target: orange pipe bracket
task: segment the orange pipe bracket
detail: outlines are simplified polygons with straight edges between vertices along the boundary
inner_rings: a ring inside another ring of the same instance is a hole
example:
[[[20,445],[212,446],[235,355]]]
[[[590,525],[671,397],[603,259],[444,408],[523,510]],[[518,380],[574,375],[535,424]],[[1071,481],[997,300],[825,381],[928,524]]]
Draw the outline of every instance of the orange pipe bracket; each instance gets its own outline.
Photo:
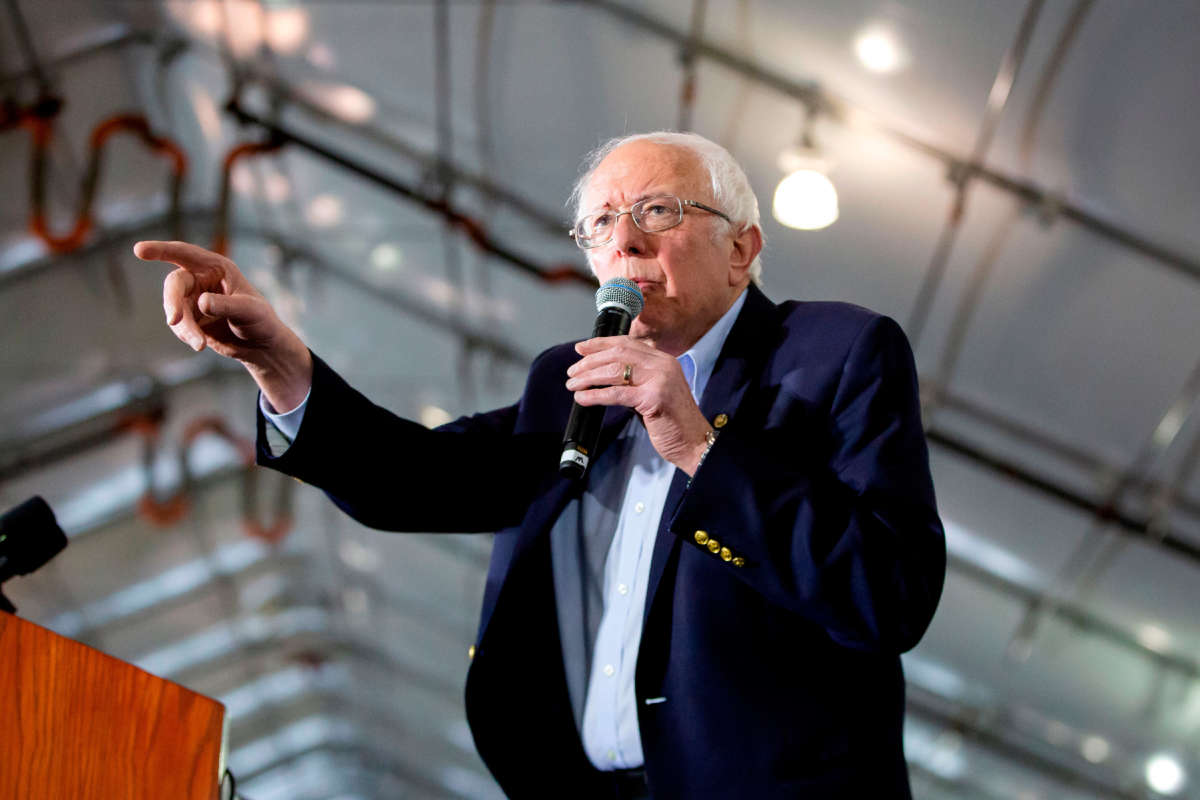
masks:
[[[272,137],[263,142],[247,142],[238,144],[229,150],[222,161],[222,181],[218,207],[216,215],[214,237],[210,249],[222,255],[228,255],[228,223],[232,197],[231,175],[236,162],[246,157],[276,151],[285,143],[278,137]]]
[[[53,135],[53,122],[61,107],[59,103],[43,103],[20,114],[20,123],[31,131],[34,148],[30,174],[31,188],[31,213],[30,228],[53,252],[64,253],[78,249],[86,240],[94,225],[92,211],[98,186],[106,143],[113,134],[124,131],[135,134],[153,152],[166,155],[171,161],[172,183],[171,210],[177,227],[183,180],[189,163],[182,149],[171,140],[154,134],[144,116],[136,114],[120,114],[104,120],[94,128],[89,138],[87,169],[83,178],[81,207],[69,232],[64,235],[56,235],[50,231],[46,216],[46,179],[49,143]]]

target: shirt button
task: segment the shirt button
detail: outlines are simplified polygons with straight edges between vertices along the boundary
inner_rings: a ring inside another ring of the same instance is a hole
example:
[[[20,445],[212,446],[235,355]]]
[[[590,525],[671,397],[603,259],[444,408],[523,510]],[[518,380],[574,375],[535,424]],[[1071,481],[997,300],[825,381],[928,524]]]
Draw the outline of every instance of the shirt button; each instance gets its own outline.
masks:
[[[637,502],[634,508],[635,512],[639,514],[643,512],[645,508],[645,504],[642,502]]]
[[[609,664],[603,667],[603,672],[606,676],[610,677],[614,675],[615,669],[613,665]]]
[[[619,594],[623,595],[627,594],[629,590],[627,585],[622,583],[618,585],[617,589]]]
[[[614,750],[609,750],[606,754],[606,756],[610,762],[615,762],[616,758],[616,754]]]

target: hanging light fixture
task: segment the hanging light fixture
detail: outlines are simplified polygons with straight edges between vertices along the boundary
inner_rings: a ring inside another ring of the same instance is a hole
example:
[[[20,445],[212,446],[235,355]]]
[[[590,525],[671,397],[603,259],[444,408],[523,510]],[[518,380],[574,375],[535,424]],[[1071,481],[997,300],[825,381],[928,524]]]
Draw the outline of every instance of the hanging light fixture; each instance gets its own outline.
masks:
[[[854,43],[854,50],[859,60],[868,70],[878,73],[892,73],[904,68],[910,59],[895,33],[887,27],[875,25],[860,32]]]
[[[1177,758],[1173,754],[1161,753],[1150,758],[1145,764],[1145,778],[1151,789],[1162,795],[1175,795],[1182,790],[1187,781],[1187,777],[1182,766]]]
[[[812,107],[806,107],[804,129],[798,143],[785,149],[778,158],[778,166],[786,174],[776,188],[773,199],[773,215],[782,225],[801,230],[816,230],[824,228],[836,221],[839,215],[837,191],[827,174],[832,165],[815,147],[812,131],[815,114]]]

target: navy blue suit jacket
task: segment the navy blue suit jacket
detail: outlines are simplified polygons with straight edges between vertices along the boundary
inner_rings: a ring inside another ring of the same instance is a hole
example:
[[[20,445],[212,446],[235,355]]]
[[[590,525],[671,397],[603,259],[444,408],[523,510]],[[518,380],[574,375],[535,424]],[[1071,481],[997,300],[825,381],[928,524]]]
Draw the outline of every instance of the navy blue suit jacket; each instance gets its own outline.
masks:
[[[887,317],[843,303],[793,302],[775,305],[752,286],[700,403],[706,418],[727,417],[719,437],[692,483],[678,470],[670,488],[653,554],[635,684],[647,776],[656,800],[711,798],[909,798],[910,794],[901,743],[904,690],[899,654],[917,644],[932,616],[944,582],[945,544],[934,501],[911,352],[899,327]],[[556,474],[561,438],[572,400],[564,372],[578,357],[569,343],[548,350],[535,359],[520,403],[428,430],[370,403],[317,358],[306,418],[292,446],[279,459],[269,456],[259,415],[259,461],[325,489],[339,506],[365,524],[388,531],[497,531],[465,698],[468,717],[480,755],[511,798],[596,797],[595,776],[575,729],[563,670],[550,565],[549,529],[578,486]],[[628,409],[609,408],[600,445],[602,449],[630,418]],[[372,455],[395,453],[396,467],[380,470]]]

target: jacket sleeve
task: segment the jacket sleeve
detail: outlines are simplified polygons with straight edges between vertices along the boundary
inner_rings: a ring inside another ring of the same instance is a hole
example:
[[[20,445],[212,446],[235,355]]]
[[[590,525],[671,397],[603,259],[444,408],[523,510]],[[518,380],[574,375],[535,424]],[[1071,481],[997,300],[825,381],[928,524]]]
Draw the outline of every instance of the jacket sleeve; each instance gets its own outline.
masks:
[[[914,646],[928,627],[942,590],[946,561],[944,535],[936,509],[920,415],[915,368],[910,348],[899,326],[889,318],[872,316],[850,345],[826,418],[796,399],[779,425],[752,431],[732,420],[720,434],[677,508],[670,528],[695,548],[695,531],[701,530],[731,550],[730,574],[746,582],[773,603],[789,609],[824,628],[833,640],[852,649],[899,653]]]
[[[394,531],[459,532],[494,531],[518,523],[544,477],[557,465],[553,437],[535,432],[516,432],[521,403],[461,419],[432,430],[398,416],[372,402],[350,386],[320,358],[314,355],[313,385],[302,425],[290,447],[276,458],[267,442],[267,422],[259,409],[257,416],[257,462],[323,489],[343,511],[369,527]]]

